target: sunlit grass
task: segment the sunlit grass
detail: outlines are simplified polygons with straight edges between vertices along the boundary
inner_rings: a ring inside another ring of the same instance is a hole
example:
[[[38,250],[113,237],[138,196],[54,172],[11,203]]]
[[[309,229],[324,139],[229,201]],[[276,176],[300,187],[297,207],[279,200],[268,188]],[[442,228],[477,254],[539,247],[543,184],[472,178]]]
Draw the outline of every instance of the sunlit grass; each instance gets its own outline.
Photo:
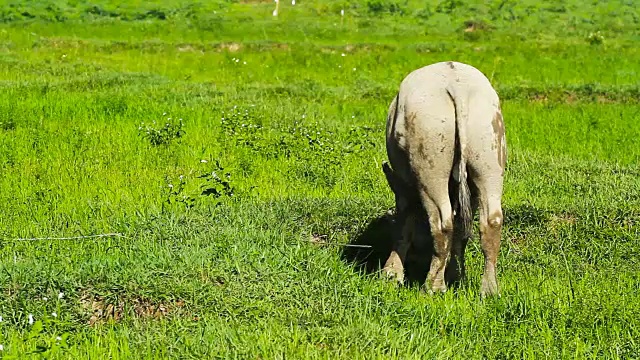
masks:
[[[382,12],[370,1],[347,6],[342,29],[337,15],[344,4],[319,1],[282,4],[278,18],[271,16],[273,6],[220,2],[190,7],[180,0],[118,6],[108,1],[66,4],[43,1],[19,8],[36,16],[32,19],[10,18],[5,11],[0,31],[0,235],[0,358],[40,352],[51,358],[107,357],[242,358],[629,358],[638,353],[640,307],[638,295],[640,247],[637,242],[640,215],[638,66],[640,54],[622,19],[633,25],[632,7],[613,1],[582,7],[572,1],[560,8],[530,0],[498,12],[477,3],[448,10],[434,3],[380,1]],[[384,130],[386,111],[400,81],[411,70],[433,62],[452,59],[470,63],[490,76],[502,98],[509,150],[504,198],[505,226],[499,268],[502,297],[481,301],[478,295],[482,258],[477,239],[468,247],[469,280],[460,289],[432,298],[413,286],[397,288],[357,269],[347,258],[341,245],[365,240],[361,235],[394,204],[379,164],[385,159]],[[465,35],[463,24],[473,14],[485,14],[493,27],[476,37]],[[602,43],[589,41],[588,35],[598,30],[591,19],[597,13],[608,27]],[[108,233],[123,235],[69,240],[21,240],[17,238],[78,237]],[[405,15],[388,10],[397,2]]]

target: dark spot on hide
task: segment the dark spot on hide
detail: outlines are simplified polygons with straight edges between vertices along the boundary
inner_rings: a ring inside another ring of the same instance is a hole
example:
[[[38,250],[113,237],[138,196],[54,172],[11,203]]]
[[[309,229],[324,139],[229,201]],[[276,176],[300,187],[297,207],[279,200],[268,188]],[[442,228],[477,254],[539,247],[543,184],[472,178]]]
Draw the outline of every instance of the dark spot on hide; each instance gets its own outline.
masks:
[[[506,147],[502,145],[504,144],[505,131],[503,119],[500,108],[496,112],[492,121],[492,125],[494,134],[494,140],[495,142],[492,147],[497,150],[498,160],[500,165],[504,170],[506,163]]]

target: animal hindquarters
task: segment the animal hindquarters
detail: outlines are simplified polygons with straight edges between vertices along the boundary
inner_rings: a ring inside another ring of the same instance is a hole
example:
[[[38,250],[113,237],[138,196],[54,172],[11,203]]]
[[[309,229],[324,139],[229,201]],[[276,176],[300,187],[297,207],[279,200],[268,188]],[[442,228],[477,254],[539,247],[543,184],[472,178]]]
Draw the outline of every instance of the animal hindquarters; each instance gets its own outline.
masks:
[[[446,291],[445,270],[453,252],[454,273],[450,271],[453,281],[464,275],[464,248],[469,237],[474,208],[479,208],[482,247],[485,257],[485,269],[481,291],[485,295],[497,293],[496,267],[502,224],[501,202],[503,174],[506,161],[506,144],[498,97],[486,76],[471,66],[455,62],[444,62],[426,66],[411,73],[401,83],[399,93],[390,106],[387,121],[387,152],[394,177],[400,179],[407,190],[401,194],[392,186],[396,195],[396,205],[400,213],[415,213],[414,217],[428,221],[433,243],[434,253],[427,279],[427,286],[433,291]],[[395,254],[402,262],[408,239],[406,234],[398,240]],[[428,219],[418,213],[418,207],[425,211]],[[407,222],[406,214],[398,220]]]

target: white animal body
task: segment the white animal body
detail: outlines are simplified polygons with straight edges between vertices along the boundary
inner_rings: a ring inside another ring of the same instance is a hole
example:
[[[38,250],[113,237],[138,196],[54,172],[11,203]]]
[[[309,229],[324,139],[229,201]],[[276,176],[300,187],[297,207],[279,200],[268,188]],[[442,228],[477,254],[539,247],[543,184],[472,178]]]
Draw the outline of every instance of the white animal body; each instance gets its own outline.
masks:
[[[396,195],[396,208],[403,231],[394,242],[393,250],[383,269],[386,274],[402,282],[404,278],[404,262],[411,240],[414,221],[428,221],[433,242],[433,253],[426,286],[431,292],[443,292],[447,290],[447,283],[455,283],[465,277],[464,251],[471,234],[474,210],[479,210],[481,245],[485,260],[481,289],[482,296],[499,293],[496,270],[503,219],[501,201],[507,152],[505,132],[499,98],[486,76],[472,66],[457,62],[440,62],[413,71],[401,82],[399,91],[389,108],[386,132],[386,143],[389,162],[382,165],[390,186]]]

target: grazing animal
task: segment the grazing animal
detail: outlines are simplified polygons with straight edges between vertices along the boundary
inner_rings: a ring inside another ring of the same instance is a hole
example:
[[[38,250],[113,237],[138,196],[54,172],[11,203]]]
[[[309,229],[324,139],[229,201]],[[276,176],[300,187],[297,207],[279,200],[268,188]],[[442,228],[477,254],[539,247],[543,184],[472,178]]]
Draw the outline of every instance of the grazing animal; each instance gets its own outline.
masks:
[[[430,292],[446,292],[448,283],[456,283],[465,278],[464,251],[472,232],[473,213],[479,209],[481,247],[485,258],[481,289],[482,297],[499,293],[496,270],[503,220],[501,201],[507,152],[504,125],[498,96],[485,75],[473,66],[457,62],[440,62],[412,71],[401,83],[398,93],[389,107],[386,129],[386,144],[389,163],[383,163],[383,170],[396,199],[396,212],[403,231],[394,240],[393,249],[383,269],[384,273],[402,283],[404,279],[404,263],[417,221],[427,221],[422,214],[426,213],[433,242],[433,254],[425,285]]]

